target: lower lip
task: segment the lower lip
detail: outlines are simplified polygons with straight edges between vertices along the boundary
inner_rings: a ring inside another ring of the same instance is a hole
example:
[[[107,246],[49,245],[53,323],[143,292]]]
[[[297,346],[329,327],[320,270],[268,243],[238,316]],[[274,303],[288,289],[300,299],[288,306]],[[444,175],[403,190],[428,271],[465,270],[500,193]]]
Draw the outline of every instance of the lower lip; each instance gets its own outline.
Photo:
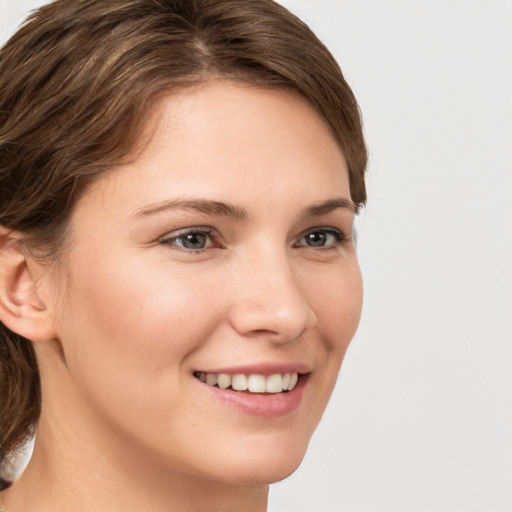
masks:
[[[196,379],[198,383],[202,385],[204,389],[210,393],[217,399],[245,414],[263,418],[274,418],[287,415],[297,410],[301,403],[304,394],[304,390],[308,379],[307,375],[302,374],[293,390],[287,392],[272,394],[264,394],[235,391],[231,389],[223,389],[203,383]]]

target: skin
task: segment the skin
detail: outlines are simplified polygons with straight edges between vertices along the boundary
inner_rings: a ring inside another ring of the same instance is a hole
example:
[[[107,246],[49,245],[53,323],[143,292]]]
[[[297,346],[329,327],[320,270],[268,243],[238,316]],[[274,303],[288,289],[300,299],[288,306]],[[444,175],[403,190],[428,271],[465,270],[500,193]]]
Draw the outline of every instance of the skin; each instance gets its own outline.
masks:
[[[309,104],[293,92],[256,88],[220,81],[160,99],[150,124],[153,130],[150,141],[133,161],[101,177],[80,200],[71,219],[71,236],[65,265],[50,271],[27,259],[41,315],[46,315],[48,333],[33,334],[41,369],[44,405],[33,458],[23,476],[1,497],[11,512],[72,510],[151,511],[266,511],[268,484],[285,478],[297,468],[332,392],[345,351],[359,323],[362,300],[362,282],[352,238],[353,209],[343,205],[305,216],[312,206],[340,197],[350,204],[348,173],[343,154],[328,128]],[[198,370],[251,364],[290,363],[305,364],[310,372],[301,404],[293,413],[273,418],[254,417],[212,397],[192,374]],[[227,215],[187,208],[161,208],[163,203],[198,199],[234,204],[239,215]],[[201,238],[207,244],[200,250],[186,248],[177,235],[185,229],[211,230]],[[325,245],[310,245],[310,232]],[[340,232],[347,238],[340,242],[333,233]]]

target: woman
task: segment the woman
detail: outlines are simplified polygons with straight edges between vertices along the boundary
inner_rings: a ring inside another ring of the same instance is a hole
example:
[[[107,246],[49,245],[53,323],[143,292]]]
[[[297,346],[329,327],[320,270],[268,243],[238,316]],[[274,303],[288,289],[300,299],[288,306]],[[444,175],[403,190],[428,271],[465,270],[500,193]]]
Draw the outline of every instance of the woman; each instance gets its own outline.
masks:
[[[297,468],[330,396],[347,346],[358,326],[363,290],[352,237],[352,220],[365,199],[366,152],[356,100],[331,55],[304,24],[272,0],[58,0],[36,12],[2,50],[0,64],[0,180],[1,459],[4,466],[38,426],[33,456],[25,472],[0,494],[5,511],[75,510],[265,511],[269,484],[285,478]]]

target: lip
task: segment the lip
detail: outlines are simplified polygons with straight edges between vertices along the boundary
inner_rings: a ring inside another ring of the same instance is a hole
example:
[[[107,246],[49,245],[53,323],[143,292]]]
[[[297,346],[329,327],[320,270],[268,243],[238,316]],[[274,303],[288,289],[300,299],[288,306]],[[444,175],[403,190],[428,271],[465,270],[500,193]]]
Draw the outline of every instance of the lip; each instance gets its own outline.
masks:
[[[246,374],[259,374],[267,376],[279,373],[290,373],[295,372],[299,373],[299,378],[295,387],[290,391],[275,394],[269,393],[253,393],[220,388],[206,384],[194,377],[195,382],[201,386],[202,391],[223,404],[245,415],[268,419],[282,417],[290,414],[297,410],[301,404],[310,374],[310,370],[307,365],[299,364],[280,365],[272,364],[251,365],[203,370],[207,373],[224,373],[232,375],[241,373]]]
[[[259,374],[267,377],[276,374],[294,373],[303,374],[308,374],[311,372],[311,368],[307,364],[301,363],[286,363],[282,364],[270,363],[264,363],[260,364],[242,365],[234,367],[222,367],[203,369],[197,369],[196,371],[207,373],[211,373],[218,374],[222,373],[230,375],[241,374]]]

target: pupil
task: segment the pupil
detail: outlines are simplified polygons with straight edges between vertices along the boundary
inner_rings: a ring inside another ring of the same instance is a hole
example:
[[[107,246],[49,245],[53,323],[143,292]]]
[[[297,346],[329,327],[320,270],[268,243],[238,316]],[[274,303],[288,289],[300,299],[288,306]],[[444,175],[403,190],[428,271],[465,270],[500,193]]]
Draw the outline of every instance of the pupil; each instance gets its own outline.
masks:
[[[321,246],[325,245],[326,237],[327,236],[323,233],[319,232],[315,232],[307,235],[308,244],[311,246]]]
[[[201,249],[205,247],[206,242],[206,238],[204,234],[198,233],[190,233],[183,238],[183,247],[191,249]]]

